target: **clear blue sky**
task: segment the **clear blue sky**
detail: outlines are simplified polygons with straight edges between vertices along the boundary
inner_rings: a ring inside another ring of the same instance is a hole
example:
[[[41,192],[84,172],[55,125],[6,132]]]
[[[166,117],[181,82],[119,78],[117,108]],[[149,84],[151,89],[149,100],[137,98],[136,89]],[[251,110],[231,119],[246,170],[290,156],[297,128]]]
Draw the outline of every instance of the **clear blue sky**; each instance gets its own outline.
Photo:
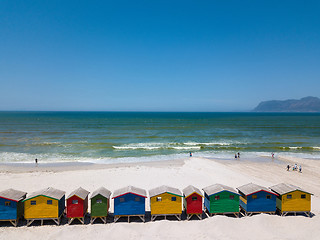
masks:
[[[308,96],[320,96],[320,1],[272,1],[186,1],[149,1],[94,1],[48,0],[30,1],[0,0],[0,110],[39,110],[174,111],[243,111],[250,110],[263,100],[297,98]]]

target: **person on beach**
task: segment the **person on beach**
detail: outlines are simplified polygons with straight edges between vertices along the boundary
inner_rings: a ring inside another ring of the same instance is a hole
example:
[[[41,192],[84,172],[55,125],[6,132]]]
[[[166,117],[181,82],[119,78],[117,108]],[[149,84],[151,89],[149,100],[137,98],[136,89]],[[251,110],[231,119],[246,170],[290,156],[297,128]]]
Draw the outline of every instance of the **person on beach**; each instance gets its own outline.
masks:
[[[299,172],[302,173],[302,168],[300,164],[299,167]]]
[[[190,154],[190,157],[192,157],[192,152],[188,153]]]
[[[36,167],[38,164],[38,159],[36,157],[35,161]]]
[[[235,154],[235,159],[237,159],[237,154]]]
[[[287,171],[291,170],[290,169],[290,165],[288,163],[287,167]]]
[[[297,164],[295,162],[294,169],[295,170],[299,169],[297,168]]]
[[[274,158],[274,153],[272,151],[271,156],[272,154],[272,158]]]
[[[240,152],[238,152],[238,158],[240,158]]]

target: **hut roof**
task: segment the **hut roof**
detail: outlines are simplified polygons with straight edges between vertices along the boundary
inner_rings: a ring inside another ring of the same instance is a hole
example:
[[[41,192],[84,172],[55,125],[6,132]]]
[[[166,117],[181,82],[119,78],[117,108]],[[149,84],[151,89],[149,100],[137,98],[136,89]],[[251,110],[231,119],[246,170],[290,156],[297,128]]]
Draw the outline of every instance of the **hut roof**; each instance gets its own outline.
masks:
[[[149,189],[149,193],[150,197],[153,197],[167,192],[168,193],[182,197],[182,194],[180,190],[175,188],[164,185],[161,186],[150,190]]]
[[[116,198],[125,194],[130,193],[141,196],[145,198],[147,197],[146,191],[143,189],[138,188],[133,186],[126,186],[126,187],[119,189],[115,190],[113,194],[113,198]]]
[[[27,193],[25,192],[20,191],[16,190],[10,188],[10,189],[5,190],[1,192],[0,193],[0,197],[10,200],[17,201],[23,200],[25,197]]]
[[[239,194],[238,193],[234,188],[224,185],[220,184],[213,184],[215,185],[211,185],[205,188],[203,188],[203,191],[209,196],[223,191],[227,191],[235,194]]]
[[[48,188],[37,191],[30,194],[26,200],[42,195],[44,196],[58,200],[60,200],[65,194],[65,192],[51,187],[48,187]]]
[[[310,194],[313,194],[308,192],[307,192],[303,190],[299,187],[289,184],[283,183],[281,183],[270,187],[271,190],[280,195],[286,194],[297,190],[300,191]]]
[[[271,191],[265,187],[252,183],[247,183],[249,184],[246,184],[237,188],[239,191],[246,195],[250,195],[257,192],[262,191],[264,191],[270,193],[274,195],[278,195],[277,194]]]
[[[82,199],[83,201],[88,195],[89,193],[90,192],[80,187],[79,188],[70,193],[70,196],[69,194],[68,199],[73,196],[75,195]]]
[[[197,188],[191,185],[187,186],[187,187],[183,189],[183,193],[185,196],[186,197],[190,196],[191,194],[196,193],[201,196],[203,197],[203,196],[200,190]]]
[[[109,199],[111,194],[111,192],[107,189],[103,187],[100,187],[100,188],[94,191],[91,196],[91,199],[100,194],[101,195],[104,197]]]

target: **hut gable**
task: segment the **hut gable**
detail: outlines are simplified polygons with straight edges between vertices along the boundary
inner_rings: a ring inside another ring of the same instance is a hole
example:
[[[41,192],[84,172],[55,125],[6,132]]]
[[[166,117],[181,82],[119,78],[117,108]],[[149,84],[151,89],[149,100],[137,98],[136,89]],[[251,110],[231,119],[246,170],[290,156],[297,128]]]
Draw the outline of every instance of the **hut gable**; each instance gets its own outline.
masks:
[[[298,191],[313,195],[312,193],[307,192],[296,186],[289,184],[283,183],[281,183],[270,187],[271,190],[280,195],[282,195],[287,194],[291,192]]]
[[[98,188],[100,189],[95,190],[92,194],[90,198],[91,199],[97,196],[98,195],[100,195],[108,199],[110,198],[111,194],[111,192],[107,189],[103,187]]]
[[[149,193],[150,198],[164,193],[167,193],[181,197],[182,197],[182,194],[180,190],[175,188],[164,185],[159,187],[158,187],[150,190]]]
[[[223,191],[226,191],[239,195],[236,190],[228,186],[220,184],[215,184],[210,186],[209,186],[205,188],[203,188],[203,190],[208,196],[216,194]]]
[[[203,196],[200,190],[197,188],[191,185],[190,185],[188,186],[187,187],[183,189],[183,193],[186,198],[194,193],[195,193],[201,196],[202,198]]]
[[[41,196],[48,197],[57,200],[59,200],[64,197],[65,193],[66,192],[50,187],[49,188],[43,189],[39,191],[34,192],[29,195],[27,199],[23,200],[26,201],[36,197]]]
[[[133,186],[128,186],[123,188],[122,188],[114,191],[113,195],[113,199],[129,193],[130,193],[141,196],[142,197],[146,198],[147,196],[146,191],[143,189],[138,188]]]
[[[86,190],[80,187],[79,188],[70,193],[70,194],[67,199],[71,198],[72,196],[76,196],[82,199],[83,200],[85,200],[89,194],[89,191]]]
[[[262,191],[275,195],[277,195],[277,194],[271,191],[265,187],[252,183],[248,183],[248,184],[238,187],[239,192],[247,196],[248,195],[249,195]]]
[[[25,198],[27,193],[25,192],[20,191],[16,190],[10,188],[10,189],[5,190],[1,192],[0,193],[0,197],[5,199],[17,202],[24,199]]]

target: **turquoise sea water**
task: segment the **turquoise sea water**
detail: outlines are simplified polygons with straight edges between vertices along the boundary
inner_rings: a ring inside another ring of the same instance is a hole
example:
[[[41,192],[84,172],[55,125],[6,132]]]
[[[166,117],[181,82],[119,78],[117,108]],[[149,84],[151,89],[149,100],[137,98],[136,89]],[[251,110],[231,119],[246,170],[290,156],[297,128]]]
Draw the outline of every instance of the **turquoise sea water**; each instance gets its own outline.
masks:
[[[240,152],[242,156],[250,158],[265,156],[270,156],[271,152],[280,153],[284,155],[295,155],[300,157],[320,159],[320,114],[312,113],[299,114],[287,113],[147,113],[125,112],[0,112],[0,162],[33,162],[36,157],[42,162],[81,161],[104,163],[133,161],[148,161],[186,157],[191,150],[197,156],[213,157],[224,159],[232,159],[236,152]]]

